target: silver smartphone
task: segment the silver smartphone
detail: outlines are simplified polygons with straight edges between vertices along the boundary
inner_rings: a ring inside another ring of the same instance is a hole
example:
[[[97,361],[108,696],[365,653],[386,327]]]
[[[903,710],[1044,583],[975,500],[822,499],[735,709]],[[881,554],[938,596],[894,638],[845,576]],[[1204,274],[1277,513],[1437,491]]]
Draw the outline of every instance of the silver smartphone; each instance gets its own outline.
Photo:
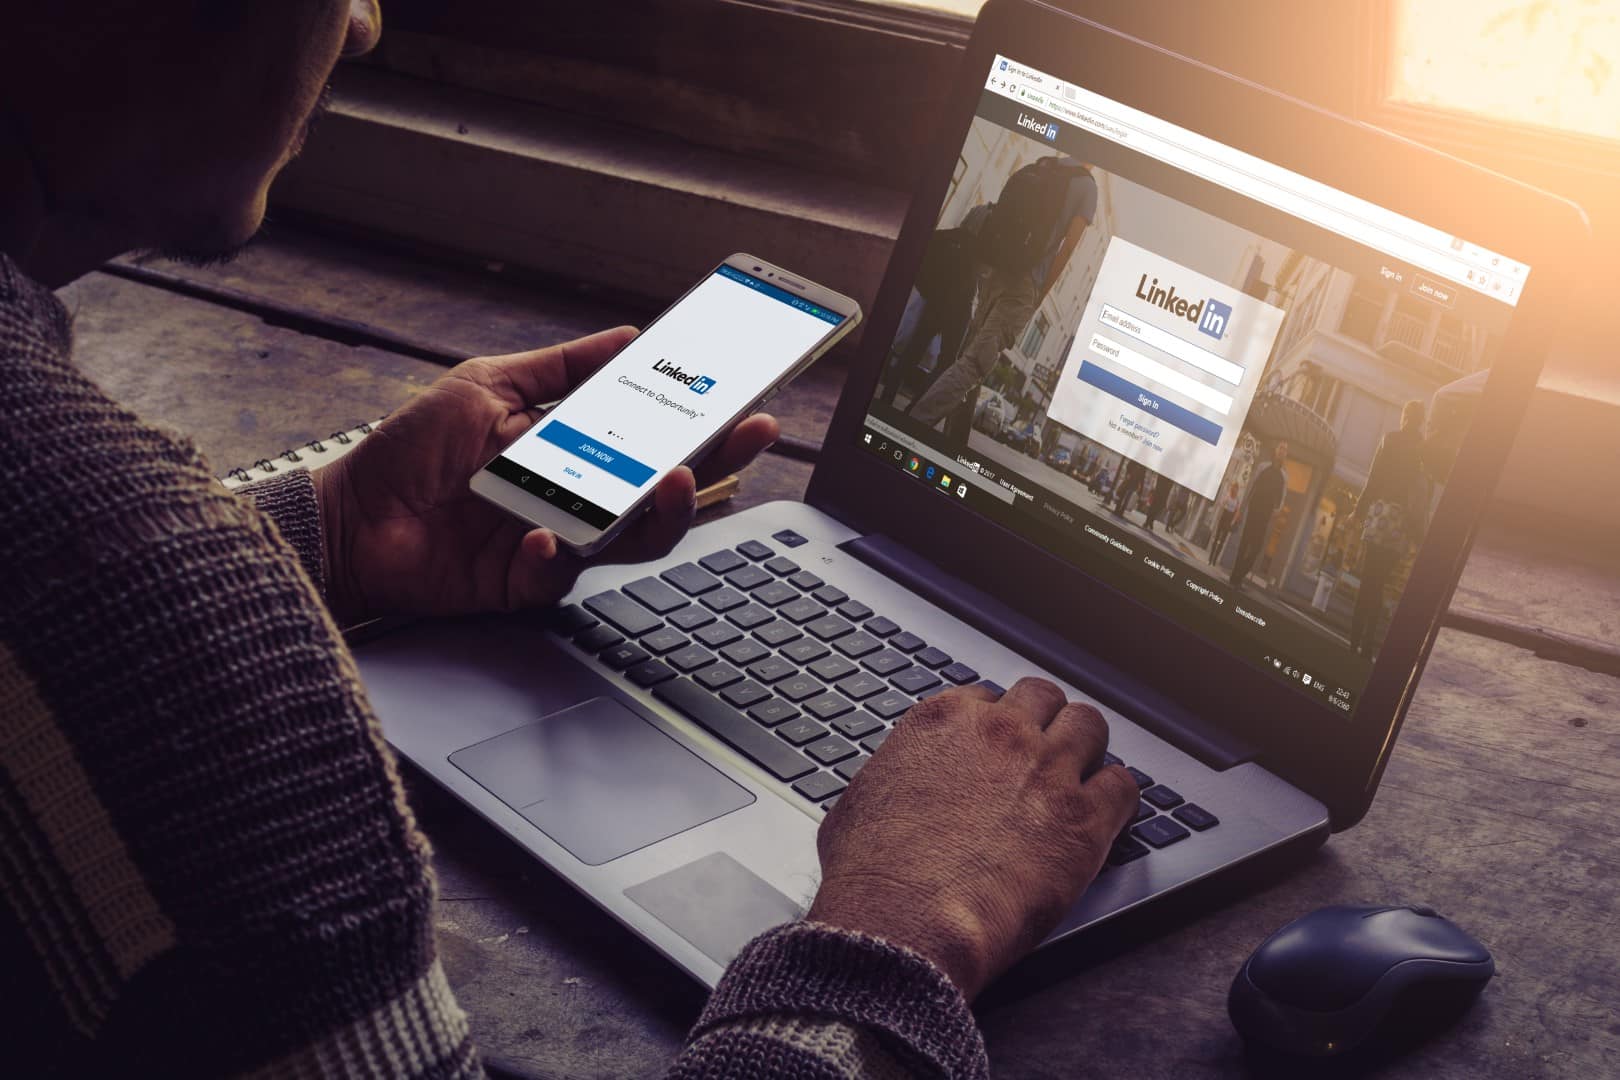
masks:
[[[755,411],[859,323],[862,314],[856,301],[753,256],[736,253],[725,260],[472,478],[471,490],[530,524],[551,529],[569,548],[584,556],[598,551],[645,508],[659,480],[675,467],[699,461],[736,422]]]

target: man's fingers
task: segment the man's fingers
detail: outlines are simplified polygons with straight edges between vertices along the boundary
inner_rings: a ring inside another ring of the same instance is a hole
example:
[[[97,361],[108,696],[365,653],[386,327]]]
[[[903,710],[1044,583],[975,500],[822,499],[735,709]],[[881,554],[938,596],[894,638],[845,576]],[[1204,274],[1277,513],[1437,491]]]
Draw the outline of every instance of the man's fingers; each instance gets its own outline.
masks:
[[[705,486],[745,467],[756,457],[776,441],[780,434],[780,425],[774,417],[760,412],[738,423],[715,450],[697,467],[699,486]]]
[[[1047,727],[1066,702],[1066,697],[1062,690],[1049,680],[1035,677],[1025,677],[1018,680],[1000,699],[1001,703],[1011,707],[1022,717],[1026,717],[1043,729]]]
[[[683,466],[673,470],[655,488],[652,508],[605,549],[596,561],[621,563],[646,561],[662,557],[680,541],[690,527],[695,511],[696,482],[690,469]]]
[[[508,382],[517,408],[547,403],[560,398],[619,351],[638,333],[633,327],[621,326],[571,341],[526,352],[482,358],[488,369]]]
[[[1107,723],[1097,708],[1082,702],[1068,702],[1058,712],[1046,729],[1048,737],[1076,754],[1083,766],[1089,766],[1099,761],[1107,747],[1109,734]]]
[[[1106,851],[1113,838],[1121,832],[1134,815],[1139,801],[1139,790],[1134,779],[1124,766],[1112,765],[1101,769],[1081,785],[1091,796],[1091,805],[1095,808],[1097,817],[1093,821],[1093,827],[1097,829],[1102,839],[1101,849]]]

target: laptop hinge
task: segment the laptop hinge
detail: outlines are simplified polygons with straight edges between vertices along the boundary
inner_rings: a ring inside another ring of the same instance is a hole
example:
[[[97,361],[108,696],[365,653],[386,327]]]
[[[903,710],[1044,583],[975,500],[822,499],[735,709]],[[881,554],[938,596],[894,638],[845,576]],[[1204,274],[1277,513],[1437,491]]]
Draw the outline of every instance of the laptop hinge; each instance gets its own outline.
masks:
[[[1215,770],[1223,770],[1257,757],[1254,747],[1198,717],[1168,697],[1099,658],[1072,645],[1061,636],[989,594],[925,560],[892,539],[876,534],[862,536],[839,545],[840,549],[876,569],[966,623],[1088,693]]]

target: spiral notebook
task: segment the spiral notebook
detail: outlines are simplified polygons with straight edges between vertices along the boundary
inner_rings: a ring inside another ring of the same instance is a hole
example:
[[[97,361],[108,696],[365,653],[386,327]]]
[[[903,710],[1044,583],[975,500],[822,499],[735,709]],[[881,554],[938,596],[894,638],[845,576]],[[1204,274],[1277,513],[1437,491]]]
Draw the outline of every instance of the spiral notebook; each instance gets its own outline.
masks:
[[[252,465],[232,468],[220,478],[226,488],[232,489],[291,470],[302,468],[313,470],[334,461],[352,450],[359,441],[374,430],[382,418],[342,431],[334,432],[324,438],[315,438],[274,455],[257,459]],[[701,509],[726,500],[736,493],[741,483],[734,473],[702,489],[697,493],[697,507]]]

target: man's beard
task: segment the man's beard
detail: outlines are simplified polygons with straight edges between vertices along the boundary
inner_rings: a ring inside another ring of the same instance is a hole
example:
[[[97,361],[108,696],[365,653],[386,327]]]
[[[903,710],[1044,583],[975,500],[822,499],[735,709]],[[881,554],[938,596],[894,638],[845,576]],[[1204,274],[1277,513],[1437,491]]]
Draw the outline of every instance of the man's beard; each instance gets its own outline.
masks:
[[[191,267],[204,268],[227,264],[235,260],[264,229],[262,222],[259,230],[247,240],[232,245],[190,244],[184,242],[159,246],[155,250],[158,257]],[[332,101],[332,89],[329,83],[324,85],[314,105],[302,125],[291,147],[289,162],[301,153],[318,122],[330,109]],[[267,211],[265,221],[270,220]]]

